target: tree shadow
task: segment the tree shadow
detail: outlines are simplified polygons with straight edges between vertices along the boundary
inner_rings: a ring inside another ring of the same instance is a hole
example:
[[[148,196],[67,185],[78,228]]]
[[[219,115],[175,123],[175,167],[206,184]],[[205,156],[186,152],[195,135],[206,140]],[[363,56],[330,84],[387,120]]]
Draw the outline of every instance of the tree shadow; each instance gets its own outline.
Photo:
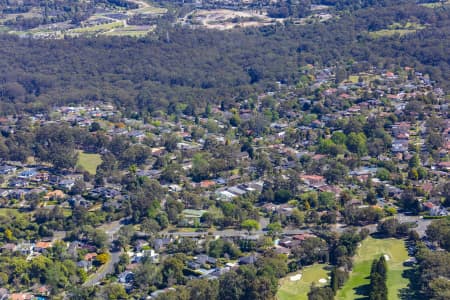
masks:
[[[413,269],[408,269],[403,271],[402,273],[402,277],[408,279],[409,283],[407,287],[399,290],[399,295],[398,295],[401,300],[413,300],[422,298],[421,291],[419,283],[419,275],[416,270],[417,269],[411,268]]]
[[[370,284],[365,284],[354,288],[355,293],[357,296],[358,297],[354,299],[361,300],[368,300],[368,297],[370,289]]]

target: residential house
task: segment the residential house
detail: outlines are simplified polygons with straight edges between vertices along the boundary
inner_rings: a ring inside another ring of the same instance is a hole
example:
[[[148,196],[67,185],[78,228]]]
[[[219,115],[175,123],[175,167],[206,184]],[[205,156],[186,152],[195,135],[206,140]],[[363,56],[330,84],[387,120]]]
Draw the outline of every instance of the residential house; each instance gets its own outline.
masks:
[[[118,281],[121,283],[131,283],[134,279],[134,273],[130,271],[125,271],[120,274],[119,275]]]
[[[242,265],[253,264],[257,261],[258,258],[256,254],[253,254],[251,255],[239,258],[238,262]]]
[[[324,177],[319,175],[300,175],[300,179],[304,182],[309,186],[315,187],[318,188],[318,187],[326,185],[326,181]]]
[[[34,247],[34,251],[41,253],[42,253],[48,249],[52,247],[52,243],[51,242],[39,241],[41,242],[37,242]]]

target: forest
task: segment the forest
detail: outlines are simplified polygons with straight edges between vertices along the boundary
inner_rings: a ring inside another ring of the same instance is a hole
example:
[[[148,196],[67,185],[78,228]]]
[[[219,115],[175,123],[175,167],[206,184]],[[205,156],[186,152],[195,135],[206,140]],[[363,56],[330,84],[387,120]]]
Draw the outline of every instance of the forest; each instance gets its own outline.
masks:
[[[139,110],[142,114],[156,114],[186,107],[184,113],[191,115],[203,110],[208,102],[228,106],[259,91],[269,91],[275,88],[275,82],[295,84],[301,74],[301,67],[310,64],[321,66],[332,66],[338,64],[353,72],[371,66],[386,67],[393,65],[410,66],[427,74],[443,88],[449,88],[450,64],[450,54],[447,50],[450,45],[450,11],[443,8],[430,9],[414,4],[363,8],[326,22],[302,26],[290,24],[226,31],[193,30],[177,26],[160,26],[154,34],[141,38],[122,37],[68,38],[61,40],[38,40],[6,35],[0,36],[0,67],[3,71],[0,77],[0,112],[5,115],[23,111],[34,112],[49,112],[54,105],[77,103],[90,100],[107,100],[122,108],[126,115]],[[416,23],[424,28],[402,36],[397,34],[375,37],[369,34],[386,28],[393,24]]]

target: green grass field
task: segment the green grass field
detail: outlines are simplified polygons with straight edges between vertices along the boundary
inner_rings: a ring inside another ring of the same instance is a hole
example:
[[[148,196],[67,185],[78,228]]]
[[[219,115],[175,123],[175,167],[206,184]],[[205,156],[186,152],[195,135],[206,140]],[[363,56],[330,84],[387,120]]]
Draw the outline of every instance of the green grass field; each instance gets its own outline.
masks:
[[[17,209],[5,208],[0,208],[0,216],[6,216],[17,215],[21,214]]]
[[[77,166],[81,167],[88,172],[93,175],[95,175],[97,166],[101,164],[102,160],[100,155],[98,154],[93,154],[85,153],[80,151],[78,157],[78,161]]]
[[[387,277],[388,299],[400,299],[398,295],[400,289],[408,287],[408,279],[402,277],[402,272],[406,269],[403,265],[403,262],[408,259],[407,251],[403,240],[393,239],[376,239],[369,237],[361,243],[362,244],[357,253],[354,260],[354,267],[349,279],[341,290],[337,292],[336,299],[348,300],[349,299],[365,299],[366,294],[369,282],[369,277],[372,261],[382,255],[389,255],[389,260],[387,261],[388,269]]]
[[[277,300],[307,300],[307,295],[313,282],[320,286],[319,280],[323,278],[328,280],[328,271],[324,269],[327,265],[323,264],[316,264],[309,267],[305,267],[300,271],[293,273],[289,274],[285,277],[281,279],[279,283],[280,285],[277,295]],[[295,275],[301,273],[302,275],[301,279],[297,281],[291,281],[290,277]]]
[[[388,26],[388,28],[371,32],[370,31],[369,35],[374,38],[379,38],[388,36],[392,36],[397,34],[401,36],[408,34],[410,34],[416,32],[417,30],[421,30],[426,28],[425,26],[414,22],[408,22],[405,24],[395,23]]]
[[[74,29],[68,31],[68,33],[91,34],[95,34],[104,33],[114,29],[121,28],[125,27],[122,21],[115,21],[117,22],[112,22],[110,23],[97,25],[86,27],[82,27]]]
[[[450,5],[450,1],[447,1],[443,3],[439,2],[431,3],[422,3],[419,5],[429,8],[435,8],[443,6]]]

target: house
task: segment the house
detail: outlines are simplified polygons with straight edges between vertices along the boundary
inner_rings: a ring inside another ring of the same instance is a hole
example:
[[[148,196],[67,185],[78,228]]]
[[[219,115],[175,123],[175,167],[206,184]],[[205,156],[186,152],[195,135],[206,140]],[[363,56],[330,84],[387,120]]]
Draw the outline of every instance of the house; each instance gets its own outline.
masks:
[[[58,184],[59,187],[65,190],[69,190],[75,185],[75,181],[70,179],[64,179],[66,180],[61,180]]]
[[[277,210],[278,206],[272,203],[266,203],[261,207],[264,212],[268,213],[273,212]]]
[[[233,186],[233,187],[228,188],[228,192],[229,192],[237,196],[241,196],[247,193],[248,192],[244,189],[241,189],[241,188],[237,186]]]
[[[206,189],[212,187],[216,184],[216,182],[212,180],[204,180],[200,182],[199,185],[201,188],[205,188]]]
[[[37,298],[35,299],[42,299],[42,298],[50,295],[50,291],[49,286],[45,285],[41,285],[34,288],[33,289],[35,296],[38,295],[42,297],[35,297]]]
[[[205,210],[185,209],[184,209],[181,214],[181,223],[185,224],[186,225],[192,225],[196,223],[196,222],[200,222],[201,217],[207,212]]]
[[[251,255],[239,258],[238,262],[242,265],[250,264],[254,264],[257,260],[258,259],[256,255],[254,254],[252,255]]]
[[[91,253],[87,253],[84,257],[84,260],[88,261],[92,261],[93,260],[97,257],[97,253],[93,252],[89,252]]]
[[[84,269],[86,271],[90,270],[92,267],[92,261],[82,260],[78,262],[77,263],[77,267],[80,268]]]
[[[0,166],[0,175],[6,175],[14,172],[18,169],[16,167],[7,165],[2,165],[4,166]]]
[[[205,264],[212,265],[216,265],[217,261],[215,258],[205,255],[201,254],[203,255],[197,255],[199,256],[195,257],[195,262],[199,263],[201,265],[207,265]]]
[[[218,199],[223,201],[227,201],[227,202],[232,200],[232,199],[236,197],[236,195],[228,191],[224,190],[220,191],[217,191],[216,193],[218,197]]]
[[[201,264],[193,261],[189,261],[187,264],[187,266],[189,269],[196,270],[200,268],[201,266]]]
[[[134,273],[130,271],[123,271],[119,276],[118,281],[121,283],[131,283],[134,279]]]
[[[0,251],[1,253],[5,253],[9,252],[9,253],[13,252],[17,249],[17,245],[16,245],[12,243],[6,243],[8,244],[4,244],[1,248],[0,246]]]
[[[18,251],[23,255],[29,255],[33,253],[34,249],[34,244],[30,243],[22,243],[17,245],[16,251]]]
[[[300,179],[304,182],[309,186],[316,187],[318,187],[326,185],[326,182],[324,177],[319,175],[300,175]]]
[[[8,290],[4,288],[0,288],[0,298],[1,300],[6,299],[7,299],[8,295]]]
[[[444,171],[450,171],[450,162],[440,162],[438,165],[439,168]]]
[[[159,239],[155,239],[153,243],[153,246],[157,252],[158,251],[161,250],[171,243],[173,241],[169,238],[157,238]]]
[[[8,196],[9,192],[9,191],[4,189],[0,189],[0,197],[3,197],[4,198]]]
[[[47,242],[42,241],[38,242],[37,242],[34,247],[34,251],[42,253],[43,252],[52,247],[52,243],[51,242]]]
[[[48,192],[45,197],[47,199],[62,199],[66,196],[64,192],[60,190],[53,190],[55,191]]]
[[[14,293],[9,295],[9,300],[29,300],[33,299],[33,295],[29,293]]]
[[[407,139],[394,139],[392,142],[392,152],[405,152],[408,150],[408,146],[409,142]]]
[[[281,246],[277,245],[279,246],[276,246],[274,250],[276,254],[283,254],[289,256],[291,254],[291,250],[285,247]]]
[[[37,176],[37,171],[33,169],[28,169],[30,170],[26,170],[22,172],[18,175],[18,178],[23,179],[28,179],[34,177],[36,174]]]
[[[92,198],[100,198],[111,199],[116,197],[120,195],[120,193],[118,190],[110,188],[101,187],[97,187],[97,188],[91,190],[90,193],[89,193]]]
[[[236,161],[241,162],[248,160],[250,158],[248,152],[240,152],[235,154],[233,155],[235,156],[233,156]]]

